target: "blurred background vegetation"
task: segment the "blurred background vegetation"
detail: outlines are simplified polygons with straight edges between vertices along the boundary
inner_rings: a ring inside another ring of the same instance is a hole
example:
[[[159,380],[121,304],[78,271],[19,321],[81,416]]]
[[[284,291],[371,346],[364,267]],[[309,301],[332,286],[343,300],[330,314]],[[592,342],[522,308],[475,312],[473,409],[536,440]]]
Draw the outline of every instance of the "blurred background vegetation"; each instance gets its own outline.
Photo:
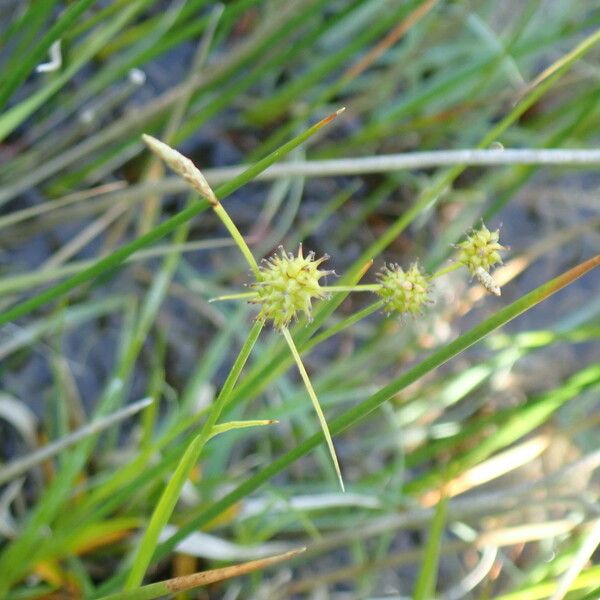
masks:
[[[215,186],[239,173],[225,168],[255,162],[342,105],[347,111],[268,172],[223,201],[257,257],[299,245],[331,256],[328,266],[343,274],[375,259],[365,283],[384,262],[420,262],[430,273],[446,264],[460,238],[483,219],[510,249],[495,276],[503,285],[501,298],[489,296],[463,272],[436,279],[433,304],[417,319],[388,318],[380,312],[347,322],[370,302],[359,294],[340,299],[310,332],[301,322],[295,333],[318,340],[303,357],[329,421],[374,396],[377,390],[530,290],[597,253],[600,245],[599,159],[583,164],[446,165],[444,151],[460,149],[595,149],[600,141],[600,3],[596,0],[233,0],[218,4],[202,0],[2,0],[0,6],[0,307],[4,311],[89,268],[182,210],[195,197],[144,148],[139,134],[149,132],[189,155]],[[599,491],[600,277],[593,273],[400,391],[334,439],[348,491],[340,493],[325,445],[296,450],[319,429],[307,394],[276,332],[266,329],[257,343],[228,410],[227,420],[278,419],[277,425],[229,432],[212,439],[186,485],[147,575],[146,583],[307,547],[307,552],[286,562],[189,593],[194,598],[506,598],[600,598],[600,571],[592,555],[599,541]],[[228,373],[257,311],[243,303],[208,303],[213,296],[239,291],[249,279],[247,266],[215,214],[205,212],[127,259],[2,326],[0,338],[0,598],[97,598],[120,590],[134,550],[165,485]],[[389,169],[350,159],[436,150],[429,163]]]

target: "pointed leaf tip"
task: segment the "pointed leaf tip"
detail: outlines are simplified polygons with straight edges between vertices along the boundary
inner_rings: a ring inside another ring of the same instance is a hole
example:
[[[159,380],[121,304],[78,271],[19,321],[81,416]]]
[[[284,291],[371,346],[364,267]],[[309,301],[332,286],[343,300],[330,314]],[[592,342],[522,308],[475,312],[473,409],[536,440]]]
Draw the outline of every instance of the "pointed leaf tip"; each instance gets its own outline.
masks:
[[[289,347],[307,391],[312,402],[318,418],[333,464],[342,491],[345,492],[345,488],[339,463],[329,428],[318,399],[295,344],[288,328],[284,326],[281,331]]]

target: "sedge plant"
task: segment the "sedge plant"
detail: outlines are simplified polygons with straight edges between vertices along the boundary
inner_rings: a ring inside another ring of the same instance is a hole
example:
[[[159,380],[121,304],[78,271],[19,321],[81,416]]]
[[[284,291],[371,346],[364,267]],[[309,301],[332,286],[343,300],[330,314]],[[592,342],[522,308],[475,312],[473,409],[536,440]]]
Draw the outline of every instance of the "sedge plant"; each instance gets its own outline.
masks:
[[[227,3],[217,37],[220,55],[200,76],[195,72],[189,83],[167,91],[164,96],[135,106],[135,110],[111,110],[111,121],[97,131],[82,130],[73,138],[69,127],[46,126],[51,123],[69,123],[66,119],[91,99],[96,107],[98,102],[115,96],[115,86],[131,66],[142,68],[146,62],[196,35],[206,27],[207,15],[198,10],[205,2],[174,3],[164,12],[154,7],[160,3],[146,1],[131,3],[131,10],[120,12],[127,2],[109,2],[99,11],[87,0],[79,0],[57,14],[52,8],[53,3],[29,3],[2,22],[2,37],[9,43],[11,33],[28,30],[37,21],[40,35],[31,35],[31,44],[20,43],[12,53],[10,45],[3,45],[5,82],[0,83],[0,105],[7,107],[1,118],[0,130],[11,133],[5,142],[0,203],[16,200],[21,192],[37,185],[48,197],[53,219],[39,219],[38,226],[42,231],[49,231],[57,219],[53,213],[63,199],[53,197],[82,187],[87,192],[88,181],[105,182],[95,173],[117,174],[108,166],[121,164],[137,145],[139,132],[161,120],[186,94],[190,94],[191,108],[183,124],[172,138],[165,133],[160,134],[178,145],[220,113],[242,111],[270,125],[266,135],[263,129],[258,136],[265,139],[254,151],[254,156],[261,156],[287,138],[288,132],[301,127],[306,115],[322,109],[333,97],[341,97],[353,107],[357,124],[348,131],[343,144],[327,142],[312,150],[310,158],[351,158],[355,148],[362,155],[378,153],[391,142],[403,148],[413,146],[406,136],[418,136],[420,148],[444,148],[450,141],[455,147],[468,148],[482,131],[488,132],[491,116],[495,125],[480,143],[485,148],[497,141],[505,145],[515,141],[529,144],[535,148],[560,148],[564,146],[592,146],[598,122],[597,100],[598,86],[586,85],[587,72],[581,68],[571,69],[600,38],[584,8],[556,11],[551,19],[533,3],[514,3],[518,7],[502,27],[502,53],[487,36],[485,47],[475,41],[477,51],[473,52],[473,33],[482,28],[473,26],[479,22],[496,32],[494,20],[485,10],[495,7],[494,3],[483,3],[466,8],[466,13],[457,13],[456,7],[429,1],[410,2],[386,11],[365,11],[365,3],[353,1],[336,6],[322,0],[292,4],[284,10],[272,11],[254,0]],[[201,428],[196,430],[195,423],[183,430],[184,422],[178,422],[179,431],[185,431],[168,453],[156,450],[164,447],[149,426],[141,452],[132,463],[118,468],[118,478],[111,462],[106,469],[105,448],[99,448],[91,472],[82,467],[91,455],[91,444],[81,451],[62,453],[60,469],[53,481],[49,480],[36,498],[37,506],[33,507],[17,538],[2,544],[0,596],[6,593],[14,597],[33,596],[26,574],[42,575],[42,566],[55,565],[68,579],[69,592],[95,598],[105,593],[121,594],[117,576],[125,574],[122,567],[109,582],[110,568],[121,559],[122,544],[102,548],[100,553],[82,558],[71,540],[86,538],[93,542],[92,531],[111,526],[111,515],[133,515],[140,520],[130,528],[134,531],[146,517],[148,492],[161,488],[163,478],[175,471],[186,449]],[[318,279],[320,296],[310,296],[312,323],[294,328],[291,321],[286,326],[300,355],[304,355],[324,340],[352,326],[377,310],[392,314],[399,312],[417,318],[430,301],[432,284],[441,285],[441,274],[464,268],[496,296],[500,290],[492,271],[495,265],[479,265],[477,247],[468,264],[469,253],[459,245],[455,250],[454,263],[439,270],[441,261],[448,256],[450,245],[482,214],[479,202],[467,203],[457,220],[440,224],[440,235],[421,262],[405,265],[385,264],[369,287],[355,284],[355,274],[370,258],[377,257],[403,230],[437,202],[443,190],[449,190],[448,201],[476,191],[491,200],[482,213],[488,223],[540,167],[534,163],[525,168],[514,165],[502,170],[502,177],[494,170],[482,169],[452,190],[452,184],[465,165],[453,167],[424,188],[414,209],[402,212],[397,221],[347,271],[342,282],[348,291],[375,293],[376,302],[347,317],[324,325],[345,293],[326,286],[325,277]],[[543,423],[564,398],[581,394],[589,383],[569,380],[560,384],[558,397],[543,398],[543,404],[526,402],[497,433],[485,433],[490,442],[472,448],[460,440],[473,439],[470,418],[461,418],[456,424],[460,432],[450,438],[428,440],[407,455],[408,480],[397,493],[412,496],[437,491],[441,475],[451,477],[520,438],[537,424]],[[70,307],[50,316],[42,312],[43,305],[68,295],[74,287],[112,269],[137,249],[142,248],[210,205],[194,202],[176,222],[167,220],[133,246],[118,237],[109,242],[109,251],[124,243],[110,259],[72,262],[52,269],[39,269],[22,274],[28,277],[17,290],[10,287],[8,277],[3,277],[3,295],[25,292],[31,298],[5,311],[0,319],[7,322],[30,313],[33,320],[22,323],[29,329],[64,319],[67,324],[73,310],[88,309],[94,306],[84,294],[76,297],[81,306]],[[377,417],[376,407],[395,410],[394,399],[400,389],[422,377],[466,348],[572,280],[571,276],[551,283],[533,297],[524,297],[458,339],[454,344],[437,349],[414,368],[391,381],[385,376],[385,388],[360,402],[354,389],[355,381],[366,389],[375,383],[380,370],[370,372],[362,381],[357,377],[350,383],[340,380],[336,386],[337,398],[351,398],[357,402],[350,409],[328,423],[334,441],[343,430]],[[164,559],[186,535],[201,527],[210,527],[217,516],[227,525],[227,510],[241,505],[247,496],[323,443],[323,435],[319,432],[274,460],[267,459],[263,467],[223,495],[201,506],[183,507],[176,520],[177,532],[157,546],[152,560]],[[225,408],[229,412],[236,403],[251,400],[281,373],[293,366],[295,359],[287,349],[287,341],[279,340],[258,357],[244,378],[240,377]],[[379,495],[390,471],[396,467],[396,453],[391,453],[379,426],[373,439],[363,436],[349,447],[349,454],[369,447],[369,457],[385,453],[384,467],[373,470],[371,460],[362,481],[360,469],[356,468],[352,479],[361,482],[361,490]],[[427,598],[435,593],[436,555],[450,549],[442,537],[443,521],[441,506],[433,523],[419,582],[412,595]],[[586,304],[583,310],[565,315],[574,329],[561,330],[558,318],[551,326],[553,336],[573,336],[568,339],[574,343],[586,323],[588,340],[597,340],[590,327],[594,315]],[[381,336],[378,322],[360,324],[356,331],[362,342],[375,332],[377,344],[370,346],[371,358],[363,349],[367,344],[361,343],[356,355],[376,363],[377,354],[399,329],[394,326],[383,329],[393,334]],[[35,65],[45,61],[49,47],[60,37],[65,37],[66,60],[62,71],[45,76],[30,76]],[[263,28],[245,44],[244,36],[228,36],[240,15],[247,9],[267,18],[253,19]],[[351,524],[337,513],[333,532],[322,531],[324,539],[346,532],[359,557],[361,550],[361,533],[354,516]],[[322,379],[312,379],[327,414],[326,403],[331,401],[327,386],[321,382],[333,379],[329,372],[339,373],[356,360],[353,354],[348,360],[333,362]],[[367,217],[379,204],[377,198],[361,197],[359,218],[349,224],[346,234],[367,232]],[[521,598],[535,593],[549,597],[547,575],[534,578],[525,572],[526,581],[517,578]],[[254,271],[247,292],[254,294],[247,298],[260,314],[267,305],[260,297],[259,277]],[[31,297],[33,285],[75,274],[63,287],[49,289]],[[572,47],[578,45],[538,77],[531,67],[543,63],[566,47]],[[93,214],[115,202],[115,197],[97,198],[91,195],[85,215]],[[95,591],[82,572],[105,566],[107,551],[113,553],[113,561],[93,578],[103,586]],[[598,589],[599,575],[591,571],[579,594],[592,598]],[[131,185],[124,195],[136,202],[144,201],[148,194],[143,182]],[[569,71],[578,84],[559,88],[555,94],[556,83]],[[434,417],[433,395],[424,393],[420,405]],[[401,181],[411,181],[412,176],[400,173],[386,179],[391,189]],[[524,79],[515,89],[506,83],[510,68]],[[56,14],[56,20],[46,34],[41,26],[45,15]],[[364,584],[379,568],[370,563],[367,576],[355,575],[358,584]],[[531,351],[513,347],[519,340],[508,335],[503,337],[513,353]],[[413,479],[411,469],[426,457],[429,465]],[[211,350],[221,366],[231,353],[215,348]],[[453,497],[448,504],[448,521],[458,519]],[[514,109],[498,123],[495,118],[515,99]],[[237,517],[233,537],[239,540],[245,524]],[[314,587],[322,584],[312,568],[306,582]],[[221,422],[213,427],[210,435],[217,435],[232,424]],[[540,556],[539,567],[556,569],[557,560],[546,561]],[[377,542],[381,552],[386,553],[386,536],[392,537],[387,530]],[[200,491],[212,486],[209,473],[197,486]],[[29,209],[13,211],[4,217],[27,217]],[[354,26],[356,35],[341,36],[335,32],[347,31],[348,22]],[[405,354],[410,348],[396,339],[397,354]],[[340,237],[327,249],[335,260]],[[78,211],[61,213],[61,220],[74,218]],[[410,35],[410,43],[397,44],[398,36]],[[452,458],[448,469],[438,467],[448,455]],[[297,241],[287,246],[298,260]],[[258,101],[248,90],[267,92]],[[160,462],[149,466],[147,457],[155,454]],[[468,236],[485,241],[485,232],[477,236],[478,229]],[[110,412],[118,407],[116,396],[111,396]],[[472,421],[482,428],[486,422],[477,415]],[[413,417],[408,427],[420,430],[420,424]],[[222,202],[226,195],[225,189],[217,189],[217,196]],[[157,182],[151,193],[160,194],[162,182]],[[29,229],[17,232],[28,243]],[[285,496],[292,492],[278,485],[277,492]],[[374,525],[383,511],[375,511],[371,520]],[[46,592],[64,593],[57,584]],[[268,265],[258,260],[259,271],[267,271]],[[390,517],[396,510],[395,502],[390,498]],[[448,371],[440,370],[440,377],[446,384]],[[311,408],[307,403],[299,403],[298,411]],[[69,83],[76,72],[78,79],[76,87]],[[295,397],[285,400],[286,407],[297,401]],[[169,483],[171,496],[175,490],[173,477]],[[558,558],[564,550],[553,544]],[[576,210],[569,201],[569,215],[575,214]],[[154,317],[146,319],[148,329],[155,321]],[[329,268],[323,260],[316,270]],[[246,155],[245,162],[254,162],[253,155]],[[18,90],[27,78],[27,90]],[[293,76],[279,77],[284,69]],[[208,364],[210,357],[203,356],[202,365]],[[57,399],[65,396],[57,386]],[[361,588],[361,596],[374,595]],[[539,99],[548,96],[551,101],[539,103]],[[303,248],[302,257],[306,259],[310,254]],[[470,504],[467,519],[473,521]],[[588,321],[578,321],[586,312]],[[157,370],[162,360],[159,356],[155,364]],[[188,465],[196,462],[190,453]],[[436,539],[443,542],[438,552]],[[292,592],[275,597],[292,597]],[[467,13],[469,27],[463,27]],[[395,474],[395,481],[399,481],[403,474]],[[489,342],[497,342],[500,336],[496,335]],[[406,89],[408,93],[398,94],[398,89]],[[513,123],[509,136],[503,135]],[[203,416],[216,406],[213,402]],[[553,570],[552,581],[556,585],[556,574]],[[269,514],[270,523],[278,518]],[[307,315],[301,308],[297,316]],[[472,503],[476,490],[466,504]],[[5,24],[14,20],[12,29]],[[172,253],[174,243],[166,247]],[[356,568],[364,568],[357,559]],[[388,420],[380,425],[391,427]],[[526,111],[526,118],[516,119]],[[53,430],[43,431],[53,437]],[[532,587],[546,586],[546,591]],[[38,594],[45,593],[39,584]],[[152,338],[151,332],[141,339]],[[122,329],[129,330],[127,321]],[[494,594],[496,589],[483,592]],[[397,435],[392,447],[396,449]],[[322,520],[314,524],[320,528]]]
[[[218,432],[217,421],[230,398],[234,387],[268,317],[264,315],[255,321],[243,346],[200,432],[191,442],[178,464],[174,475],[165,489],[153,513],[146,531],[137,551],[125,585],[130,590],[139,587],[150,562],[161,531],[174,509],[182,488],[207,441]],[[245,258],[258,281],[262,272],[234,222],[233,222],[202,174],[189,159],[166,144],[148,135],[144,135],[143,139],[147,146],[162,159],[208,202],[215,213],[222,221]],[[343,483],[337,459],[325,419],[299,354],[285,324],[281,329],[295,359],[317,411],[326,436],[340,482],[343,489]],[[344,110],[342,109],[312,127],[310,131],[316,130],[329,122]],[[241,426],[244,424],[233,423],[220,426],[222,431]],[[274,421],[247,421],[246,426],[267,424]]]
[[[301,243],[296,253],[288,252],[280,245],[279,252],[258,264],[242,235],[201,172],[191,160],[152,136],[144,135],[143,139],[149,148],[160,157],[195,190],[208,200],[213,210],[225,226],[250,267],[255,280],[249,284],[253,291],[217,297],[213,300],[246,299],[260,308],[253,330],[259,333],[264,324],[271,323],[283,336],[289,348],[316,412],[342,491],[345,487],[340,466],[328,425],[315,391],[288,326],[302,314],[311,321],[313,302],[326,298],[331,292],[372,292],[378,296],[387,313],[417,315],[430,300],[429,293],[431,282],[435,277],[464,265],[492,293],[500,296],[500,290],[489,272],[490,268],[502,260],[498,251],[505,249],[499,242],[499,231],[490,232],[484,224],[457,246],[461,251],[455,264],[429,277],[415,261],[407,270],[394,263],[385,265],[377,275],[377,283],[351,286],[329,286],[321,284],[321,279],[336,272],[319,268],[330,257],[326,255],[317,258],[313,251],[305,255]]]
[[[432,280],[441,274],[461,266],[467,267],[491,291],[500,293],[488,270],[500,260],[499,231],[491,232],[484,225],[461,243],[457,263],[429,277],[415,261],[406,271],[399,264],[386,264],[377,275],[377,283],[348,286],[329,286],[321,284],[321,279],[335,272],[319,268],[329,257],[325,255],[317,258],[314,252],[305,253],[301,244],[296,253],[286,252],[281,246],[278,253],[258,263],[237,227],[200,171],[191,160],[152,136],[143,135],[144,142],[197,192],[209,202],[212,209],[224,224],[251,269],[254,279],[249,285],[252,291],[218,297],[213,300],[245,299],[259,307],[259,312],[239,355],[199,434],[187,448],[168,487],[158,503],[135,559],[126,584],[128,590],[140,585],[145,571],[152,558],[153,548],[163,526],[174,508],[183,485],[206,443],[213,433],[219,418],[229,400],[238,378],[265,324],[269,323],[283,335],[317,415],[341,489],[345,490],[341,469],[327,421],[288,325],[302,314],[311,321],[313,304],[335,292],[370,292],[378,296],[377,307],[383,306],[387,313],[417,315],[430,300],[429,295]]]

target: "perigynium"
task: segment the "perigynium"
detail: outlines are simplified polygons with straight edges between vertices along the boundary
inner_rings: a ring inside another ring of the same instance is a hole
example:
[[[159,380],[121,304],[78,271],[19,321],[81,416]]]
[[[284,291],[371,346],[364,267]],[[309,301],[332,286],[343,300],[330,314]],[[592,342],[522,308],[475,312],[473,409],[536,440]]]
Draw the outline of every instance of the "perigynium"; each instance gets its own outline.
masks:
[[[420,314],[424,305],[430,302],[428,295],[430,283],[426,275],[421,270],[417,262],[413,262],[406,272],[400,265],[393,263],[384,266],[377,276],[381,288],[375,292],[385,303],[385,309],[387,313],[397,312],[401,314],[409,314],[414,316]]]
[[[259,318],[272,322],[275,327],[279,329],[287,327],[291,320],[297,317],[298,313],[303,313],[310,321],[312,309],[312,300],[324,299],[327,295],[320,284],[320,279],[335,272],[328,270],[322,270],[318,267],[329,258],[327,254],[315,260],[315,252],[310,252],[304,257],[302,244],[300,245],[296,255],[286,252],[280,245],[278,253],[262,261],[255,281],[249,286],[256,290],[256,295],[249,301],[260,306]]]
[[[489,291],[498,296],[502,295],[499,287],[495,282],[490,273],[491,268],[495,265],[502,262],[500,252],[506,248],[498,242],[500,234],[499,229],[492,232],[482,223],[480,228],[471,232],[466,239],[455,246],[459,249],[458,262],[468,268],[469,272]]]

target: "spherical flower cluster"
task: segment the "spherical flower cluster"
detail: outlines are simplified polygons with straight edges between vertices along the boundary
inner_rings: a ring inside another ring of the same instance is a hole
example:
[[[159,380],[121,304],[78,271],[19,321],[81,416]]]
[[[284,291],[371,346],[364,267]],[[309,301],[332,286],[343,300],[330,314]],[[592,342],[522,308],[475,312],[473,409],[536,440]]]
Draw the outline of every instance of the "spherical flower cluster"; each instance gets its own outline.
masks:
[[[250,302],[262,305],[258,316],[266,321],[272,321],[275,327],[280,329],[288,325],[293,318],[297,318],[297,313],[302,312],[310,319],[313,299],[323,299],[326,295],[319,283],[320,279],[333,271],[318,270],[319,265],[330,257],[326,255],[316,260],[313,251],[304,258],[301,245],[296,256],[291,253],[286,253],[280,246],[280,253],[262,262],[256,281],[252,285],[257,294]]]
[[[428,293],[429,283],[425,275],[415,261],[406,272],[397,264],[386,265],[378,274],[378,281],[381,286],[376,293],[385,302],[388,312],[396,311],[402,314],[409,313],[414,315],[420,313],[423,305],[429,302]]]
[[[458,262],[466,266],[472,275],[477,275],[478,269],[482,270],[489,273],[491,267],[497,263],[503,262],[498,252],[506,248],[499,243],[499,229],[491,233],[483,223],[481,228],[471,233],[465,241],[459,243],[457,246],[460,250],[458,258]]]

